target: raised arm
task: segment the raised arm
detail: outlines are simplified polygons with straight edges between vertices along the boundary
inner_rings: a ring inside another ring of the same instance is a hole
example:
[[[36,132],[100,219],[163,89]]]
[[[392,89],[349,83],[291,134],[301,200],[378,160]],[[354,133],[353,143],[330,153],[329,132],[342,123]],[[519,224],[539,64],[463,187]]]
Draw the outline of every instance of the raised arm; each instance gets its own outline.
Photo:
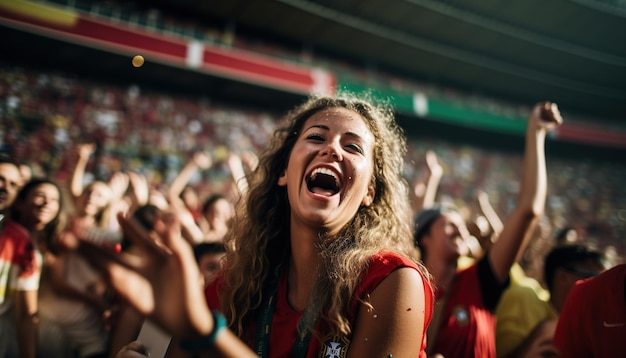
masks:
[[[529,116],[526,134],[523,172],[516,206],[504,223],[500,236],[493,245],[489,253],[489,259],[495,275],[502,283],[506,280],[511,267],[524,249],[538,220],[543,213],[547,192],[547,179],[545,157],[545,141],[546,133],[563,122],[556,104],[544,102],[536,105]]]
[[[72,197],[74,201],[79,197],[80,197],[84,189],[83,182],[86,167],[90,157],[95,151],[95,144],[91,143],[87,144],[78,144],[75,149],[76,149],[76,162],[72,171],[69,184],[69,190]]]
[[[414,187],[414,194],[415,196],[413,209],[415,214],[421,210],[430,208],[435,204],[436,196],[443,173],[443,169],[438,160],[436,153],[429,149],[426,154],[427,173],[424,181],[417,183]]]
[[[194,173],[199,170],[205,170],[211,167],[212,161],[210,155],[204,152],[196,152],[191,160],[186,163],[186,164],[172,182],[169,187],[168,192],[168,198],[171,202],[178,201],[183,190]]]
[[[131,198],[130,206],[128,212],[130,216],[138,208],[147,204],[148,204],[150,195],[150,186],[146,177],[142,174],[133,172],[128,172],[128,176],[130,191],[130,200]]]
[[[236,185],[240,195],[244,197],[248,189],[248,184],[246,176],[246,172],[251,172],[255,170],[258,164],[258,157],[252,151],[245,151],[240,155],[230,152],[226,161],[233,180]]]
[[[204,241],[204,234],[198,225],[197,225],[191,212],[180,197],[180,195],[191,177],[196,171],[209,169],[213,163],[210,155],[204,152],[195,152],[191,161],[186,164],[173,181],[169,187],[167,194],[167,198],[174,212],[176,212],[183,229],[183,234],[186,240],[193,244]]]
[[[140,248],[141,256],[131,256],[126,253],[117,254],[101,248],[89,242],[81,241],[78,248],[82,254],[89,258],[89,262],[104,273],[117,293],[142,315],[150,319],[173,337],[173,342],[184,340],[191,341],[200,340],[213,332],[215,322],[205,300],[201,279],[201,274],[194,258],[191,246],[181,235],[181,228],[176,215],[167,215],[155,221],[155,230],[159,235],[148,234],[136,221],[119,216],[120,224],[127,238]],[[227,329],[222,329],[212,347],[198,350],[199,356],[216,357],[258,357],[233,333]]]
[[[498,236],[502,230],[503,224],[499,216],[491,204],[488,197],[487,193],[483,191],[479,191],[477,194],[477,198],[481,211],[486,219],[490,227],[493,232],[493,236]]]

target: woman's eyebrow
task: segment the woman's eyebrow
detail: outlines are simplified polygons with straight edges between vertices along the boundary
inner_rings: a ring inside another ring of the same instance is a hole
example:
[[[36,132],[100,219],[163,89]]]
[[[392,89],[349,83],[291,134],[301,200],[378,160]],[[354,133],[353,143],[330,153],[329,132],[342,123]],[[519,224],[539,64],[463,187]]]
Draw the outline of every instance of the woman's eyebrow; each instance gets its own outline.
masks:
[[[331,129],[328,126],[320,124],[315,124],[306,129],[305,132],[311,129],[316,128],[322,129],[328,131]],[[358,134],[354,132],[344,132],[345,135],[353,137],[357,139],[362,139],[362,137]]]
[[[305,131],[307,131],[314,128],[318,128],[329,131],[331,129],[328,126],[319,124],[315,124],[306,129]]]

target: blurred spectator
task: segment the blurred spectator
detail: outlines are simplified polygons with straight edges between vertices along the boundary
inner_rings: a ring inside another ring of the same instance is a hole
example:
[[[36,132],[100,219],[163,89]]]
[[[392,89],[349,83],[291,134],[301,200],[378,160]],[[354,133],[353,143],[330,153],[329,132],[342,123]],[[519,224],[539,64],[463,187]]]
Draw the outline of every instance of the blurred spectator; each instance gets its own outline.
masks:
[[[18,165],[9,158],[0,155],[0,273],[0,333],[0,357],[35,357],[37,331],[37,299],[40,277],[40,270],[37,263],[34,245],[27,230],[11,219],[10,210],[16,199],[22,180]]]
[[[626,357],[626,345],[623,340],[626,335],[626,264],[622,264],[608,270],[597,276],[577,283],[571,290],[562,308],[554,337],[554,343],[563,358],[576,357]]]
[[[194,246],[193,249],[196,261],[204,278],[204,287],[206,288],[210,283],[214,281],[217,276],[220,272],[223,266],[223,261],[225,257],[226,251],[224,244],[220,242],[204,242]]]
[[[548,301],[542,300],[533,288],[523,285],[513,285],[504,292],[496,311],[497,319],[496,333],[497,353],[498,357],[539,357],[556,356],[557,352],[552,344],[553,335],[558,317],[568,293],[576,281],[597,275],[606,269],[606,259],[602,253],[580,244],[558,245],[549,252],[544,261],[544,279],[550,294]]]
[[[504,223],[498,238],[484,255],[472,265],[464,269],[458,270],[458,259],[461,253],[459,243],[470,234],[459,212],[449,207],[434,208],[422,210],[416,217],[414,239],[426,266],[433,276],[436,286],[436,305],[432,323],[429,327],[427,353],[440,354],[446,357],[496,357],[495,326],[495,310],[502,293],[509,284],[509,271],[527,244],[528,238],[544,209],[547,183],[544,144],[547,133],[561,124],[563,120],[555,104],[547,102],[537,104],[529,117],[526,132],[526,142],[517,204]]]

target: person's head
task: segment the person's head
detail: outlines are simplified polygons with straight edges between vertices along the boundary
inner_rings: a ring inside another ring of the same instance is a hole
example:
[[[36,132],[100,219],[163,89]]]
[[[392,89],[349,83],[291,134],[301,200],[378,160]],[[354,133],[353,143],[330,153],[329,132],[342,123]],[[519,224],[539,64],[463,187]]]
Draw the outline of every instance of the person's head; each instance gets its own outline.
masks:
[[[157,206],[150,204],[146,204],[139,207],[133,212],[132,217],[134,219],[138,222],[140,226],[148,232],[154,231],[156,219],[160,215],[162,211]],[[131,241],[123,237],[122,239],[121,248],[124,251],[131,247],[132,245]]]
[[[560,311],[567,294],[576,281],[595,276],[605,270],[607,262],[603,253],[580,244],[560,245],[552,249],[545,258],[544,263],[544,280],[551,296],[550,300],[556,309]]]
[[[16,197],[23,180],[21,174],[18,164],[13,161],[8,157],[4,155],[0,155],[0,214],[7,214]]]
[[[318,281],[318,292],[323,290],[320,286],[327,285],[325,295],[335,295],[333,302],[323,302],[321,306],[336,314],[341,310],[339,306],[355,286],[361,269],[372,254],[384,249],[407,253],[413,250],[411,243],[411,223],[407,184],[402,175],[405,137],[395,122],[390,108],[377,106],[362,100],[346,96],[312,98],[288,114],[286,124],[278,129],[268,150],[260,155],[258,167],[248,178],[250,188],[244,203],[244,213],[233,227],[234,255],[227,260],[226,273],[235,286],[249,285],[244,288],[237,287],[239,297],[231,297],[244,307],[239,310],[244,316],[260,293],[261,285],[274,267],[286,261],[290,248],[291,220],[318,229],[318,246],[324,262]],[[342,278],[331,282],[330,276]],[[342,321],[341,317],[335,317],[333,322]],[[241,319],[238,311],[233,318]]]
[[[204,242],[194,246],[193,250],[195,259],[204,278],[204,283],[205,287],[215,280],[215,279],[221,270],[223,265],[223,260],[226,254],[226,249],[223,243],[217,242]]]
[[[465,246],[464,242],[470,235],[463,219],[458,211],[454,208],[450,206],[438,206],[431,208],[422,210],[414,219],[414,232],[413,237],[414,243],[420,251],[421,257],[424,262],[431,258],[434,260],[452,261],[456,261],[461,254],[461,249]]]
[[[401,230],[410,229],[410,221],[406,224],[408,211],[404,211],[408,193],[406,182],[402,177],[403,156],[405,152],[405,139],[400,128],[396,124],[389,108],[375,106],[363,100],[347,97],[314,97],[288,114],[286,125],[277,130],[273,144],[268,151],[261,155],[259,166],[250,179],[251,188],[247,201],[249,217],[258,221],[261,226],[272,226],[272,232],[282,233],[283,239],[289,237],[289,220],[294,217],[313,226],[319,227],[321,237],[344,236],[354,238],[353,232],[364,231],[364,236],[358,244],[376,245],[365,240],[369,237],[392,237]],[[273,218],[270,223],[266,218]]]
[[[31,180],[22,187],[18,193],[12,211],[12,216],[15,221],[19,223],[31,232],[39,232],[44,233],[44,238],[50,240],[59,235],[64,228],[65,224],[65,219],[63,211],[63,198],[61,190],[57,183],[48,179],[37,178]]]
[[[226,198],[225,196],[217,194],[213,194],[204,201],[202,208],[202,214],[211,228],[220,228],[228,226],[234,215],[234,207],[231,201]]]
[[[99,181],[95,181],[87,185],[79,199],[79,210],[83,215],[94,217],[100,226],[106,226],[106,215],[109,208],[111,207],[113,194],[110,187],[105,182]]]
[[[577,230],[573,227],[567,226],[557,230],[555,236],[555,240],[557,245],[570,244],[576,243],[580,239]]]

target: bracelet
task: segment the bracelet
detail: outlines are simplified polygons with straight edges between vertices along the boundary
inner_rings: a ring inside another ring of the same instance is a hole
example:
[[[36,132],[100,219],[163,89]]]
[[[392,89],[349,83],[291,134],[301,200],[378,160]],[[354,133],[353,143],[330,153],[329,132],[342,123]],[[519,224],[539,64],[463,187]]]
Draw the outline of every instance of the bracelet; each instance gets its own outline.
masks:
[[[223,314],[217,311],[211,311],[212,316],[214,320],[214,326],[213,330],[209,335],[193,340],[181,340],[179,344],[180,348],[186,351],[197,351],[209,348],[213,346],[220,332],[222,332],[228,325],[226,319]]]

